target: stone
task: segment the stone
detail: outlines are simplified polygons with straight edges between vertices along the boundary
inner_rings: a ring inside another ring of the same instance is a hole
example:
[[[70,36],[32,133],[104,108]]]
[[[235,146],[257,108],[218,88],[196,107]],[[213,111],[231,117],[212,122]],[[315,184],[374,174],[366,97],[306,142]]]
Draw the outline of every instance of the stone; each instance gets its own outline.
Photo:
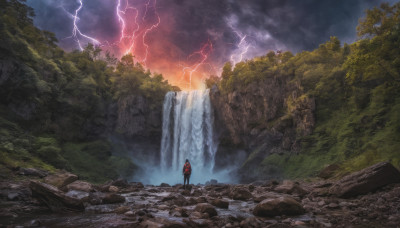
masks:
[[[78,191],[89,192],[93,192],[94,190],[93,185],[89,183],[84,181],[77,180],[67,185],[66,187],[68,191],[74,190]]]
[[[45,177],[44,182],[48,184],[52,185],[58,188],[62,188],[75,181],[78,180],[78,176],[75,175],[71,173],[66,172],[64,173],[59,173],[51,175]]]
[[[129,211],[130,209],[130,207],[128,206],[121,206],[119,207],[115,209],[114,208],[114,213],[121,214],[123,214]]]
[[[114,193],[108,193],[110,194],[106,194],[102,200],[103,203],[106,204],[112,204],[121,203],[125,202],[125,197],[122,196]]]
[[[117,186],[115,187],[125,188],[129,186],[128,182],[124,179],[120,179],[122,178],[115,180],[110,183],[111,186]]]
[[[305,211],[299,202],[292,198],[287,196],[277,198],[273,199],[268,199],[264,200],[257,205],[256,206],[253,211],[253,214],[257,216],[268,217],[278,216],[285,215],[299,215],[304,213]]]
[[[242,201],[248,200],[253,197],[251,193],[250,193],[248,189],[241,187],[237,187],[233,189],[231,193],[232,199],[237,200],[244,200]]]
[[[253,201],[257,203],[258,203],[266,199],[269,199],[278,198],[284,195],[282,194],[281,194],[273,192],[264,192],[266,193],[258,194],[256,196],[256,193],[253,197]]]
[[[300,196],[303,196],[307,194],[307,191],[302,188],[298,183],[292,181],[286,180],[284,180],[282,184],[277,186],[277,187],[273,190],[280,193],[292,194],[296,194]]]
[[[169,184],[165,183],[161,183],[160,186],[161,187],[171,187]]]
[[[340,168],[339,165],[335,164],[330,164],[332,165],[329,165],[324,168],[319,172],[318,177],[325,179],[331,178],[334,174],[336,170],[337,171]]]
[[[108,191],[110,192],[114,192],[115,193],[119,191],[119,188],[115,186],[112,185],[108,187]]]
[[[55,187],[51,185],[37,181],[31,181],[29,186],[32,191],[33,196],[41,201],[45,204],[54,212],[82,211],[84,210],[83,202],[81,200],[65,195],[62,191]]]
[[[187,189],[185,190],[184,190],[180,193],[185,196],[190,196],[191,195],[191,191]]]
[[[36,176],[42,178],[47,176],[48,174],[48,172],[43,170],[32,168],[20,168],[18,172],[19,175],[23,175]]]
[[[196,211],[203,213],[207,213],[210,217],[217,216],[218,214],[215,208],[211,204],[205,203],[201,203],[196,205],[195,210]]]
[[[221,208],[223,208],[228,209],[229,205],[229,201],[221,199],[215,199],[211,201],[211,204],[216,207]]]
[[[130,217],[134,217],[135,215],[136,214],[132,211],[128,211],[124,213],[124,215]]]
[[[261,227],[261,223],[257,218],[253,217],[250,217],[240,222],[240,227],[246,228],[257,227]]]
[[[159,228],[164,227],[164,224],[155,222],[154,221],[146,220],[144,221],[142,221],[139,226],[136,227],[141,228]]]
[[[87,192],[75,190],[71,190],[69,191],[64,195],[74,198],[75,198],[82,201],[83,202],[85,202],[89,200],[89,195],[91,195]]]
[[[400,172],[394,166],[387,162],[381,162],[357,172],[351,174],[344,177],[338,181],[329,189],[329,193],[337,196],[343,198],[348,198],[368,193],[386,185],[400,182]]]

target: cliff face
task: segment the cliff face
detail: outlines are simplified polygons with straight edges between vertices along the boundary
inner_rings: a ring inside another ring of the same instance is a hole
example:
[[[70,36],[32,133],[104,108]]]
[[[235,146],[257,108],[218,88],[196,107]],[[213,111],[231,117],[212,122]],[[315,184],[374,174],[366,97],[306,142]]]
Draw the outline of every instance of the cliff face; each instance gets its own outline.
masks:
[[[226,147],[243,149],[247,151],[247,161],[243,163],[241,169],[242,173],[246,173],[246,178],[256,177],[260,176],[259,170],[253,174],[250,168],[257,165],[267,156],[274,153],[298,153],[300,145],[298,141],[300,137],[308,135],[312,133],[315,123],[314,110],[315,112],[315,102],[314,98],[302,96],[300,87],[289,81],[290,77],[272,77],[259,82],[253,82],[239,91],[237,90],[227,94],[223,94],[215,85],[211,91],[211,99],[215,113],[215,127],[221,143],[218,156],[222,157],[221,153],[232,153],[232,150],[226,150]]]
[[[150,137],[160,139],[161,134],[162,110],[162,105],[151,108],[149,101],[140,95],[130,95],[120,99],[117,104],[117,108],[116,131],[128,137]]]

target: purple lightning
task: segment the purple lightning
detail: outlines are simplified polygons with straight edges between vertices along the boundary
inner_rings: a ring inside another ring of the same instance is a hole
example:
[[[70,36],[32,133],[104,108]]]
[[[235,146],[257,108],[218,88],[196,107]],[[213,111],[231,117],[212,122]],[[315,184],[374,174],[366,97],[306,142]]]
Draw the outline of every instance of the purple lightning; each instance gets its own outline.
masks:
[[[69,13],[62,7],[73,19],[73,26],[72,35],[69,37],[66,38],[72,38],[76,41],[78,45],[80,50],[82,51],[83,49],[80,38],[79,37],[85,38],[86,39],[92,42],[96,45],[100,45],[100,42],[96,39],[87,35],[83,34],[80,30],[77,24],[78,20],[80,19],[78,16],[79,11],[83,8],[83,0],[79,0],[80,5],[79,6],[75,11],[75,14],[71,14]]]

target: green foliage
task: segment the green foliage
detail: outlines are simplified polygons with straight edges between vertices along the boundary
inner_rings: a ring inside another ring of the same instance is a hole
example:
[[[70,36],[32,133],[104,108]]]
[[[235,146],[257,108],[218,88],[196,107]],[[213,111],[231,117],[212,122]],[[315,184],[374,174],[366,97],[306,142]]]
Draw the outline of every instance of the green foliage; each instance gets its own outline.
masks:
[[[82,178],[97,183],[105,182],[109,179],[114,179],[119,176],[130,177],[135,171],[136,167],[129,158],[110,156],[110,151],[111,145],[105,141],[93,141],[95,142],[79,143],[72,143],[70,142],[63,145],[63,155],[70,163],[72,172],[78,174]]]

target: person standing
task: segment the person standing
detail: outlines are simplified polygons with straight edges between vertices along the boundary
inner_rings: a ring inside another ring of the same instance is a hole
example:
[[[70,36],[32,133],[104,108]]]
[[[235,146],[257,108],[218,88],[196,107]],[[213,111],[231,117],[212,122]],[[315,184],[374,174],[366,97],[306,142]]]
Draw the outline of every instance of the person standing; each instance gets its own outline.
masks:
[[[189,181],[192,169],[191,170],[191,165],[188,159],[186,159],[186,161],[183,167],[184,183],[184,185],[183,186],[185,190],[187,185],[188,186],[189,186]],[[187,180],[187,184],[186,183]]]

